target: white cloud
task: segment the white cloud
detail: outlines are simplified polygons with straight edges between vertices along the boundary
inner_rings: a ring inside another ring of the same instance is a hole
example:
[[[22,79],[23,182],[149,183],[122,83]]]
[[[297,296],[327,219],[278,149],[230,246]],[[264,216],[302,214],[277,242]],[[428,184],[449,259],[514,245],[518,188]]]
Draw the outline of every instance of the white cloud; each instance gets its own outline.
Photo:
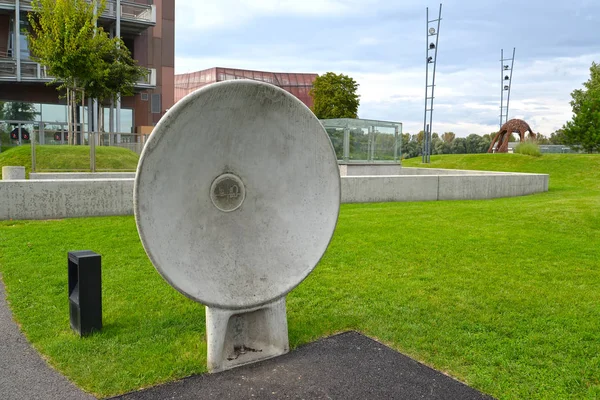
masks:
[[[373,2],[372,0],[243,0],[177,0],[176,17],[178,28],[183,31],[203,31],[215,29],[233,29],[252,22],[256,17],[275,16],[305,16],[325,18],[339,17],[351,13],[357,13],[362,8]]]
[[[177,37],[184,37],[185,51],[178,51],[175,65],[177,73],[191,72],[216,66],[282,72],[342,72],[358,80],[361,99],[360,116],[366,118],[402,121],[405,131],[416,132],[423,128],[425,70],[412,50],[423,46],[408,36],[402,36],[404,41],[381,53],[375,50],[392,45],[390,38],[379,30],[363,30],[363,26],[352,24],[356,16],[368,19],[369,13],[378,10],[381,16],[386,15],[386,7],[397,14],[399,27],[405,27],[409,20],[403,20],[399,13],[417,9],[380,0],[231,0],[177,0]],[[490,45],[472,31],[480,25],[463,25],[465,29],[461,37],[468,45],[455,47],[456,54],[446,54],[443,39],[436,79],[434,132],[454,131],[459,137],[472,133],[488,133],[498,129],[501,79],[497,57],[485,55],[482,62],[469,58],[473,51]],[[521,61],[530,49],[520,49],[516,58],[510,105],[510,117],[527,119],[533,129],[547,135],[559,128],[571,117],[570,93],[588,79],[590,62],[600,59],[598,48],[592,48],[588,54],[575,57],[560,57],[561,46],[555,56],[550,56],[552,47],[536,61],[528,63]],[[338,47],[337,37],[328,42],[317,35],[290,36],[297,40],[273,40],[269,37],[261,37],[262,29],[255,24],[263,17],[276,17],[281,24],[272,30],[272,36],[289,29],[288,20],[303,35],[303,23],[330,27],[337,26],[344,40]],[[191,39],[214,44],[195,51]],[[240,43],[246,32],[259,32],[249,41]],[[558,42],[571,40],[567,31],[563,29]],[[486,26],[501,30],[503,25],[486,22]],[[230,36],[220,35],[223,30],[236,31]],[[448,65],[450,57],[454,55],[455,65]],[[456,29],[448,25],[447,31],[457,33]],[[410,1],[417,8],[422,6]]]
[[[592,60],[600,58],[600,54],[570,58],[558,58],[536,62],[529,65],[515,65],[509,117],[526,119],[535,131],[548,135],[560,127],[571,118],[570,93],[588,78],[588,69]],[[449,74],[442,69],[436,75],[437,83],[434,105],[434,132],[454,131],[458,136],[466,136],[471,133],[485,134],[498,129],[500,86],[498,69],[491,66],[472,66]],[[400,121],[404,123],[404,130],[413,133],[423,130],[424,87],[424,69],[416,68],[399,69],[388,72],[358,73],[353,69],[359,65],[364,68],[366,63],[348,60],[339,62],[336,66],[360,83],[361,106],[358,114],[364,118]],[[277,71],[310,72],[324,73],[328,66],[309,58],[277,57],[268,59],[192,58],[177,57],[176,64],[178,74],[215,66]],[[373,63],[373,70],[382,70],[380,63]]]

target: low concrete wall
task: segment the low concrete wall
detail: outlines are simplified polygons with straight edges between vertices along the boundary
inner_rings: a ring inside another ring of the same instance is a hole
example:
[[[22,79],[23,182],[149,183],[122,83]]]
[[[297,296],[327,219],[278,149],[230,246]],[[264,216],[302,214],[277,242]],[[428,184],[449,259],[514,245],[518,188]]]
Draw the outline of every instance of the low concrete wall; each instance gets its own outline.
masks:
[[[504,174],[500,175],[479,175],[473,176],[457,175],[439,175],[438,200],[466,200],[485,199],[521,196],[548,191],[548,175],[538,174]]]
[[[402,167],[397,175],[503,175],[508,174],[505,172],[484,171],[470,170],[446,169],[424,168]],[[513,174],[519,174],[517,173],[510,173]]]
[[[548,191],[549,175],[538,174],[500,173],[488,174],[480,174],[471,175],[432,175],[410,176],[381,176],[347,177],[342,178],[342,203],[378,202],[425,201],[438,200],[465,200],[486,199],[521,196]]]
[[[135,172],[115,172],[77,173],[68,173],[59,172],[55,173],[30,173],[29,179],[34,180],[61,180],[84,179],[118,179],[135,178]]]
[[[17,219],[51,219],[75,217],[104,216],[115,215],[128,215],[133,214],[133,179],[91,180],[80,180],[24,180],[4,181],[0,182],[0,220]]]
[[[438,176],[425,176],[421,177],[413,176],[360,176],[358,177],[342,177],[341,182],[341,195],[342,203],[385,202],[412,201],[426,201],[437,200],[438,190]]]
[[[3,166],[2,169],[2,180],[14,180],[25,179],[26,174],[25,167],[21,166]]]
[[[421,201],[486,199],[527,195],[548,190],[548,174],[493,173],[457,174],[431,174],[431,169],[429,175],[363,176],[348,176],[341,179],[342,203]],[[29,180],[0,181],[0,220],[15,219],[50,219],[91,216],[126,215],[133,214],[133,191],[134,179],[111,179]]]
[[[402,175],[402,166],[399,164],[388,164],[340,164],[340,176],[379,176],[398,175]]]

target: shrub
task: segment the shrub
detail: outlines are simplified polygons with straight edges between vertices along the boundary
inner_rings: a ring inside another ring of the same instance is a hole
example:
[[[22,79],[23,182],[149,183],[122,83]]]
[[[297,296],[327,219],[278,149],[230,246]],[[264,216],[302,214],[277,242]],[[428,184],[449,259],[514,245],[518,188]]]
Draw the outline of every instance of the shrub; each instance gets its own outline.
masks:
[[[538,157],[541,156],[541,152],[539,147],[536,143],[528,141],[529,142],[522,142],[517,145],[514,150],[514,153],[516,153]]]

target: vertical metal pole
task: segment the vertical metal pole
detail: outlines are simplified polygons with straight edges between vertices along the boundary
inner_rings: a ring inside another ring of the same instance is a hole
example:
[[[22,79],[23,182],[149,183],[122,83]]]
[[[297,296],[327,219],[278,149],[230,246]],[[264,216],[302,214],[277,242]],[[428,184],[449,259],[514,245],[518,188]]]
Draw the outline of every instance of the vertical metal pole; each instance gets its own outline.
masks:
[[[431,106],[429,126],[428,145],[429,146],[427,156],[427,163],[431,162],[430,161],[430,149],[431,139],[432,123],[433,107],[435,84],[435,78],[437,59],[438,45],[440,29],[441,18],[442,10],[442,4],[440,3],[438,19],[437,20],[437,26],[435,48],[433,64],[432,85]]]
[[[15,0],[14,36],[14,50],[16,54],[12,55],[16,58],[16,79],[19,83],[21,80],[21,59],[20,36],[20,0]]]
[[[344,130],[343,151],[343,158],[346,163],[349,159],[350,136],[350,131],[348,127],[345,127]]]
[[[376,141],[376,133],[377,131],[375,126],[373,126],[372,129],[372,136],[371,155],[371,160],[373,163],[375,159]]]
[[[424,147],[423,154],[423,159],[424,159],[423,163],[427,163],[428,143],[428,136],[429,124],[426,124],[425,131],[424,129],[423,136]]]
[[[399,125],[399,149],[400,163],[402,159],[403,145],[403,127],[402,123],[400,124]]]
[[[503,49],[501,49],[501,60],[500,58],[501,64],[501,86],[500,84],[501,93],[500,120],[499,128],[500,130],[503,124],[504,108],[503,94],[504,90],[504,64]]]
[[[368,137],[367,146],[366,161],[369,161],[369,158],[371,146],[371,127],[367,127],[367,135]]]
[[[88,138],[88,142],[91,133],[94,129],[93,124],[94,124],[93,117],[93,99],[89,98],[88,97],[87,117],[88,122],[87,126]]]
[[[509,85],[508,83],[509,88],[507,96],[506,116],[505,122],[509,121],[508,120],[508,116],[510,99],[510,94],[512,83],[512,76],[514,65],[515,52],[516,48],[513,48],[513,52],[511,64],[510,74],[509,81]]]
[[[395,138],[394,145],[394,162],[397,162],[398,158],[398,132],[399,130],[397,125],[395,128],[394,134]]]
[[[429,65],[428,56],[429,58],[429,31],[428,33],[429,25],[429,19],[428,6],[426,9],[426,75],[425,98],[425,107],[424,118],[423,131],[424,133],[423,140],[422,163],[425,163],[426,141],[426,135],[427,113],[427,104],[429,88],[428,90],[429,81],[428,79]]]
[[[108,146],[111,146],[112,144],[114,129],[114,102],[112,99],[110,104],[109,111],[109,129],[108,142]]]
[[[121,143],[121,134],[120,136],[121,128],[121,98],[120,94],[121,93],[117,94],[116,107],[116,125],[117,139],[117,143]],[[121,36],[121,0],[116,0],[116,36],[119,37]]]
[[[31,172],[36,172],[36,154],[35,137],[36,139],[35,129],[32,129],[30,140],[31,144],[31,158],[32,156],[31,165]]]

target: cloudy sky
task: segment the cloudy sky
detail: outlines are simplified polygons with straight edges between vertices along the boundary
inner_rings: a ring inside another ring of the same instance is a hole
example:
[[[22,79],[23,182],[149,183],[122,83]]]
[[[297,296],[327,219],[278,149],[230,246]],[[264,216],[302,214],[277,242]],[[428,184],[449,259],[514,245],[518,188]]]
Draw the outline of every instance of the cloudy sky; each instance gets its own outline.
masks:
[[[361,98],[359,117],[404,122],[404,132],[415,133],[423,129],[425,70],[425,8],[429,5],[430,15],[438,13],[439,3],[412,0],[176,0],[176,74],[214,67],[225,67],[283,72],[345,73],[358,81]],[[509,117],[526,119],[534,130],[548,136],[571,117],[570,92],[588,79],[591,61],[600,62],[600,1],[596,0],[445,0],[443,5],[438,52],[433,132],[454,131],[458,136],[489,133],[498,129],[500,98],[500,49],[510,52],[516,47]]]

